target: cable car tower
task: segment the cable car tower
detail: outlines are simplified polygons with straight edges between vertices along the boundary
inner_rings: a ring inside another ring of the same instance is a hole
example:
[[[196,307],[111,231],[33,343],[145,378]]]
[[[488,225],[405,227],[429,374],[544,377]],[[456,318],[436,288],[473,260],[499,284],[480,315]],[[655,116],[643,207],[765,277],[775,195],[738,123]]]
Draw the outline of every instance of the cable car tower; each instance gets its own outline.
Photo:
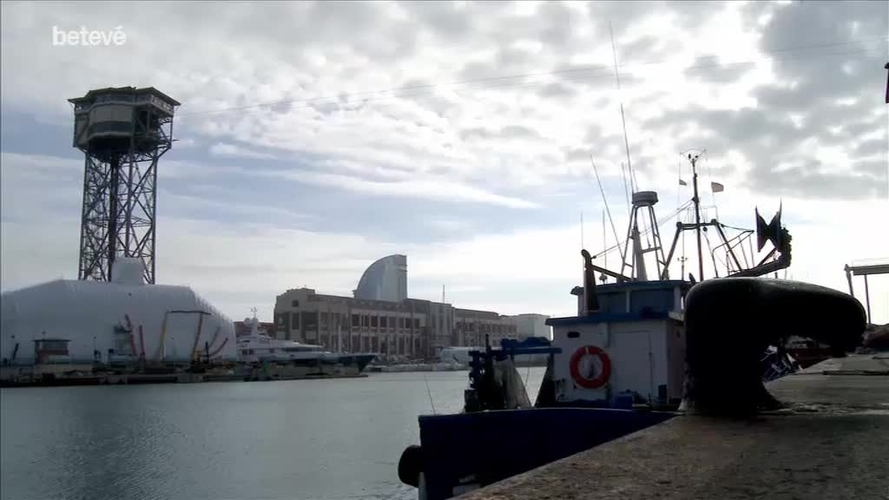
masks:
[[[119,257],[137,258],[142,262],[144,283],[155,284],[156,202],[157,163],[160,157],[171,148],[173,115],[180,103],[154,88],[119,87],[91,90],[83,97],[68,99],[73,104],[75,119],[73,145],[85,153],[83,198],[78,277],[82,280],[111,281],[114,261]]]

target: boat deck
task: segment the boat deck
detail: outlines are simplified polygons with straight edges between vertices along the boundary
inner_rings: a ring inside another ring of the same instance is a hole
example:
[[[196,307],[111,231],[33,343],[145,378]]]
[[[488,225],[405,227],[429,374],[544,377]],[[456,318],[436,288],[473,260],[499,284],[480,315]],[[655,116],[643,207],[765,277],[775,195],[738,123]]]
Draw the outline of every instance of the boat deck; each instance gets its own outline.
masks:
[[[889,364],[889,353],[827,360],[804,371],[772,382],[767,386],[788,408],[747,420],[730,420],[685,415],[459,497],[464,500],[547,499],[697,499],[789,499],[889,499]]]

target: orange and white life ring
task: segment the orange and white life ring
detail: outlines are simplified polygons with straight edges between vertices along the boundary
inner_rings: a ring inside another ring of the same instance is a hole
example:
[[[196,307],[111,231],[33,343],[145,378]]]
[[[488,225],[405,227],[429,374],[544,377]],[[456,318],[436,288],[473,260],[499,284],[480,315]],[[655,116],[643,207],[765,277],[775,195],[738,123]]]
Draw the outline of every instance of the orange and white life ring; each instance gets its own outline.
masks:
[[[572,356],[570,360],[570,373],[575,382],[580,386],[589,389],[598,389],[607,383],[611,374],[611,361],[605,351],[596,346],[587,345],[578,349]],[[602,368],[599,374],[592,378],[588,378],[582,375],[580,371],[580,360],[587,355],[591,355],[596,356],[601,360]]]

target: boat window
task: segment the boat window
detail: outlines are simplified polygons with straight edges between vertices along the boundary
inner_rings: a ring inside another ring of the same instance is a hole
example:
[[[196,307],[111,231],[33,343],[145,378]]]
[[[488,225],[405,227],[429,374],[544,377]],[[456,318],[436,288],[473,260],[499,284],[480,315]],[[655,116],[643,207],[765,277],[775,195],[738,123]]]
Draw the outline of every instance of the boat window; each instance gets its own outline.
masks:
[[[579,338],[580,335],[579,332],[575,331],[570,331],[567,333],[567,337],[570,338]]]

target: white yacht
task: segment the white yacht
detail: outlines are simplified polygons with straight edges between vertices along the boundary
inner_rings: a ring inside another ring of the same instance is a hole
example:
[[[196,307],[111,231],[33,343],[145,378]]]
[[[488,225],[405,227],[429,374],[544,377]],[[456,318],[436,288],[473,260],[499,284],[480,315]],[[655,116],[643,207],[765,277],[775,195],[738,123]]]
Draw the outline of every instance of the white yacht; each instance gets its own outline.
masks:
[[[362,373],[367,365],[375,358],[376,354],[354,354],[330,352],[323,346],[302,343],[290,340],[281,340],[273,338],[260,328],[260,323],[254,313],[254,318],[245,318],[244,322],[249,332],[237,337],[237,348],[240,361],[248,365],[263,366],[263,374],[258,378],[310,378],[344,376],[356,376]]]

